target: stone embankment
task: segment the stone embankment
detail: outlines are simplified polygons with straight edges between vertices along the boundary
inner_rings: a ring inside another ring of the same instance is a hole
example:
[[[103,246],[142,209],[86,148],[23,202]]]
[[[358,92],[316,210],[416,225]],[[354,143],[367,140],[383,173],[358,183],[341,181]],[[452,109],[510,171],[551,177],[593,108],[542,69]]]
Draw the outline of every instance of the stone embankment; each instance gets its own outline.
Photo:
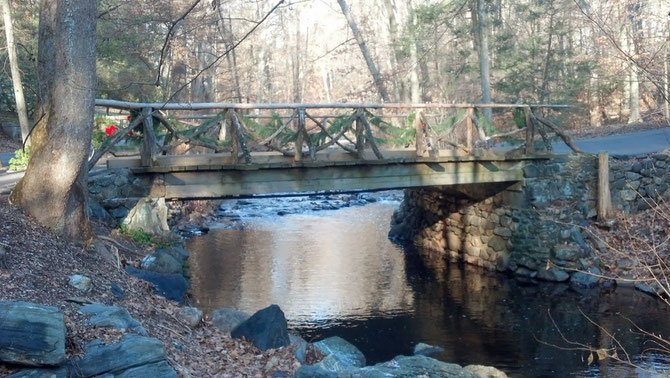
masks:
[[[599,283],[602,272],[596,252],[606,252],[606,247],[584,230],[585,226],[596,220],[597,158],[590,156],[571,156],[561,159],[529,162],[523,169],[524,182],[483,185],[466,185],[438,188],[406,190],[403,202],[393,216],[390,237],[412,243],[429,251],[435,256],[504,272],[509,271],[521,278],[562,282],[567,281],[577,287],[594,287]],[[610,163],[610,183],[613,206],[619,211],[631,213],[647,209],[661,199],[670,197],[670,152],[665,151],[642,159],[614,160]]]
[[[97,327],[109,327],[134,332],[124,335],[118,342],[106,345],[100,340],[95,340],[88,344],[82,356],[66,359],[66,328],[63,314],[58,308],[26,302],[0,302],[0,362],[24,368],[9,376],[13,378],[44,377],[58,378],[103,376],[114,377],[177,377],[175,370],[167,363],[165,350],[161,341],[147,336],[143,327],[122,308],[100,304],[89,304],[81,308],[81,313],[93,315],[89,320],[89,325]]]
[[[107,327],[128,332],[115,342],[106,344],[103,340],[95,340],[87,344],[81,356],[66,357],[66,330],[63,313],[56,308],[25,302],[0,302],[0,363],[6,363],[22,368],[9,376],[13,378],[44,377],[56,378],[75,377],[178,377],[177,373],[168,362],[163,344],[160,340],[146,336],[146,330],[123,308],[96,303],[83,305],[79,312],[90,316],[88,324],[93,327]],[[486,377],[507,377],[504,373],[494,368],[475,365],[465,367],[436,360],[428,357],[426,351],[440,349],[422,344],[414,356],[399,356],[388,362],[366,367],[366,358],[356,347],[340,337],[331,337],[311,344],[296,335],[289,335],[284,314],[278,306],[272,305],[250,316],[239,311],[226,309],[218,310],[219,315],[213,323],[224,332],[230,331],[232,338],[249,340],[261,351],[274,350],[293,346],[296,359],[303,365],[295,371],[294,377],[369,377],[392,376],[451,376],[481,378]],[[193,317],[193,325],[200,323],[202,314],[195,309],[189,308],[196,311],[181,311],[178,316]],[[265,372],[275,371],[280,362],[278,357],[273,357],[266,363]],[[289,376],[275,372],[272,376]]]
[[[366,359],[363,353],[352,344],[340,337],[330,337],[310,344],[299,336],[288,333],[286,320],[279,306],[273,305],[250,316],[238,310],[230,309],[220,309],[213,312],[213,324],[223,332],[229,332],[233,338],[245,338],[253,342],[255,346],[262,350],[285,347],[291,345],[295,347],[294,357],[303,365],[292,375],[296,378],[329,377],[335,378],[374,377],[410,377],[427,376],[431,377],[500,378],[508,377],[505,373],[495,368],[478,365],[470,365],[465,367],[455,364],[446,363],[429,357],[428,353],[440,353],[444,349],[419,343],[413,356],[398,356],[390,361],[366,367]]]

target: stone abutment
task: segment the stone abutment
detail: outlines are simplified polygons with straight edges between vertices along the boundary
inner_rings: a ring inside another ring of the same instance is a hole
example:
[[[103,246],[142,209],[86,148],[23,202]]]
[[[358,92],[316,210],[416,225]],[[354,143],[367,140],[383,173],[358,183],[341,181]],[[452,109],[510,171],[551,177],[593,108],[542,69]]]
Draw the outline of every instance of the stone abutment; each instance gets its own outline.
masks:
[[[493,270],[511,272],[520,277],[553,281],[571,281],[580,286],[592,286],[598,282],[598,277],[579,272],[600,273],[599,265],[591,246],[598,244],[582,227],[597,219],[597,157],[572,155],[547,160],[529,161],[524,168],[524,181],[515,183],[467,185],[406,190],[403,202],[392,218],[390,236],[401,241],[413,243],[435,258],[461,261]],[[667,152],[642,158],[610,159],[610,183],[613,206],[617,211],[632,213],[647,209],[660,199],[670,197],[670,156]]]

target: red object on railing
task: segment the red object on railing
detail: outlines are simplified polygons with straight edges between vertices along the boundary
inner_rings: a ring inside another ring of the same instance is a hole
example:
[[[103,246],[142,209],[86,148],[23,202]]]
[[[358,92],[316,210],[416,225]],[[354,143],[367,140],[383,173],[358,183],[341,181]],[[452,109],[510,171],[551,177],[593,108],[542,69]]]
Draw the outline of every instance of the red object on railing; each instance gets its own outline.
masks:
[[[105,133],[109,136],[111,137],[116,131],[116,127],[115,125],[111,125],[105,129]]]

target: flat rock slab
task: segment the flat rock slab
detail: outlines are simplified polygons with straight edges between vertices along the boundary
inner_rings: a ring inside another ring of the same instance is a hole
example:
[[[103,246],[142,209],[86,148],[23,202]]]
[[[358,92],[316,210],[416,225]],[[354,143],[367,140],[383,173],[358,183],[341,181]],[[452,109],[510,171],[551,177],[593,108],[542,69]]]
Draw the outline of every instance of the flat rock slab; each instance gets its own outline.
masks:
[[[135,268],[136,267],[127,266],[126,271],[133,276],[151,283],[156,287],[156,293],[170,300],[176,301],[181,305],[183,304],[184,296],[189,286],[188,281],[180,274],[158,273]]]
[[[80,308],[79,312],[83,314],[92,314],[93,316],[87,320],[88,324],[99,327],[109,327],[124,330],[130,330],[142,335],[147,335],[146,331],[138,321],[131,317],[126,309],[114,306],[109,306],[97,303],[84,305]]]
[[[182,274],[183,270],[184,260],[180,259],[178,254],[176,256],[163,249],[159,249],[143,258],[140,265],[142,269],[159,273],[171,273]]]
[[[67,368],[63,367],[58,368],[48,369],[23,369],[17,372],[6,377],[7,378],[68,378]]]
[[[482,377],[463,368],[460,365],[442,362],[426,356],[418,355],[420,356],[399,356],[390,361],[363,368],[353,369],[339,374],[338,377],[347,378],[385,378],[389,377],[406,378],[424,377],[437,378],[480,378]]]
[[[161,361],[159,362],[145,365],[129,369],[120,374],[116,375],[115,374],[115,378],[136,378],[157,377],[176,378],[177,375],[173,368],[165,361]]]
[[[365,357],[361,351],[352,344],[340,337],[335,336],[313,343],[314,347],[320,350],[327,357],[319,363],[327,370],[336,371],[341,371],[348,367],[363,367],[366,363]]]
[[[245,312],[239,310],[227,308],[222,308],[212,312],[212,322],[221,332],[225,333],[229,333],[236,327],[243,322],[250,318],[250,315]]]
[[[283,311],[276,305],[272,305],[264,309],[260,310],[254,314],[247,320],[240,324],[230,332],[233,338],[245,338],[253,343],[258,349],[265,350],[273,348],[278,348],[290,345],[290,341],[287,328],[287,323]]]
[[[84,356],[70,361],[68,368],[72,377],[89,377],[107,374],[116,377],[177,377],[176,372],[165,363],[165,353],[163,345],[158,339],[134,335],[126,335],[117,343],[105,345],[98,341],[90,343]],[[158,371],[162,372],[154,374]]]
[[[26,302],[0,302],[0,361],[14,364],[32,366],[56,366],[65,363],[65,329],[64,316],[56,307],[44,306]]]

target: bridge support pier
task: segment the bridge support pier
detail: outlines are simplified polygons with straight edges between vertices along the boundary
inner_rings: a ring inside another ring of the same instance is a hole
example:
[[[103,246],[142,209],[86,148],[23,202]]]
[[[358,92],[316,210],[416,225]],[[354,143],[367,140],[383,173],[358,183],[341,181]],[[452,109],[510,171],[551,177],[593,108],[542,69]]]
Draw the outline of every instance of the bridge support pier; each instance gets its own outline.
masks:
[[[554,281],[564,281],[570,278],[568,269],[589,269],[580,265],[580,258],[590,256],[589,248],[578,226],[585,220],[596,216],[596,163],[594,158],[571,158],[563,160],[540,161],[530,162],[524,167],[524,182],[518,183],[478,184],[406,190],[403,203],[393,216],[391,236],[410,242],[418,246],[434,258],[462,261],[492,270],[510,271],[521,277]]]

